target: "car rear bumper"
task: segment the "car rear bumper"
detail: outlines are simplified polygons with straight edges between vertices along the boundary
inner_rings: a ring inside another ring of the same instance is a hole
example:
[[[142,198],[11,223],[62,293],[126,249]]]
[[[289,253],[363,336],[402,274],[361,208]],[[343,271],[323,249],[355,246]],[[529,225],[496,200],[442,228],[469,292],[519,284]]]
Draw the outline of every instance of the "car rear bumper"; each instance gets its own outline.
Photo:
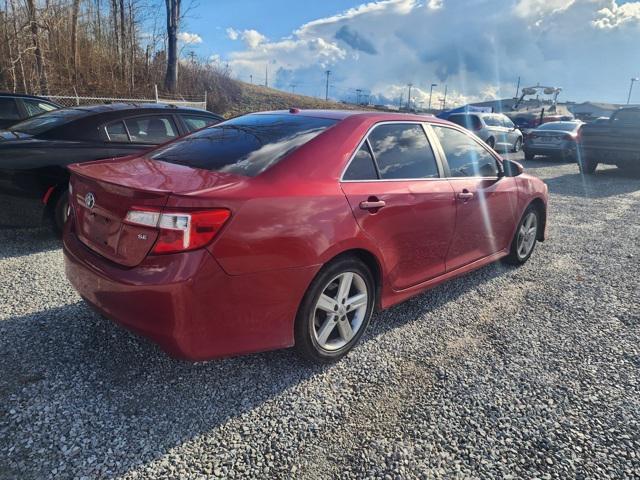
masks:
[[[203,249],[179,254],[151,256],[134,268],[122,267],[96,254],[79,241],[73,232],[66,231],[64,237],[65,272],[72,285],[89,304],[105,316],[125,327],[154,341],[170,355],[190,360],[201,360],[246,353],[287,347],[293,345],[293,325],[298,306],[306,287],[317,271],[316,267],[299,268],[235,276],[227,275],[207,250]]]
[[[574,156],[576,152],[576,146],[574,145],[561,144],[555,145],[540,145],[528,143],[524,145],[523,150],[527,153],[538,155],[555,156],[561,155],[568,156]]]

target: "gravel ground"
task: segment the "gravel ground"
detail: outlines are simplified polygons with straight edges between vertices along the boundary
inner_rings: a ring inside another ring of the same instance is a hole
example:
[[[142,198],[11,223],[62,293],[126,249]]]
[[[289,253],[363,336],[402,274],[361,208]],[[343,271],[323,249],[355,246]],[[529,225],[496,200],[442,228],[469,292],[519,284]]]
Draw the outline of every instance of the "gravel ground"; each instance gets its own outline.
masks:
[[[153,345],[118,328],[87,309],[64,279],[60,246],[45,230],[0,231],[0,478],[240,478],[638,478],[640,474],[640,175],[630,179],[613,168],[601,168],[595,177],[582,179],[574,165],[537,160],[526,164],[529,171],[545,179],[551,190],[549,240],[539,246],[527,266],[517,269],[496,264],[442,286],[376,316],[362,343],[344,361],[328,367],[308,367],[289,350],[196,364],[170,359]]]

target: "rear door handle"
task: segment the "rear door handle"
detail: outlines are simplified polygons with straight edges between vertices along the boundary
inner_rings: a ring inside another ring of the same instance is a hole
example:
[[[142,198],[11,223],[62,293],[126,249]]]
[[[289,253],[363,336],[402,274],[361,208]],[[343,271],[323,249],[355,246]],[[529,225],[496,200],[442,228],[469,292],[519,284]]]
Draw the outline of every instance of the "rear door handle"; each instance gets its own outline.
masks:
[[[462,191],[457,194],[457,198],[461,200],[467,201],[473,198],[474,197],[474,193],[467,191]]]
[[[383,208],[386,204],[386,202],[382,200],[373,200],[369,201],[362,201],[359,205],[361,209],[366,210],[376,209]]]

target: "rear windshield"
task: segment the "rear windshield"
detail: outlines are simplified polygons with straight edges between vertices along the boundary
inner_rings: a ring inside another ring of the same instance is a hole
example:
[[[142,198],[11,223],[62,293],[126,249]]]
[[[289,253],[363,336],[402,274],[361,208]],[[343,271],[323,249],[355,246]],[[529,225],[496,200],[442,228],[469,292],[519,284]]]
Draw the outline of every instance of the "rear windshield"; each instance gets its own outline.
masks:
[[[481,125],[479,118],[475,115],[462,114],[464,115],[453,115],[449,116],[448,120],[470,130],[475,130],[480,129]]]
[[[150,153],[152,159],[193,167],[253,177],[261,173],[277,163],[288,154],[309,141],[337,122],[333,119],[319,118],[288,114],[252,114],[233,119],[196,132]]]
[[[620,110],[612,117],[612,121],[619,124],[631,126],[635,126],[640,127],[640,110],[632,109],[628,109],[624,110]]]
[[[88,115],[87,111],[75,109],[61,109],[44,113],[18,123],[11,127],[11,130],[31,135],[38,135],[54,128],[66,124],[75,119]]]
[[[550,122],[542,125],[537,128],[537,130],[556,130],[565,131],[569,132],[574,130],[581,124],[573,122]]]

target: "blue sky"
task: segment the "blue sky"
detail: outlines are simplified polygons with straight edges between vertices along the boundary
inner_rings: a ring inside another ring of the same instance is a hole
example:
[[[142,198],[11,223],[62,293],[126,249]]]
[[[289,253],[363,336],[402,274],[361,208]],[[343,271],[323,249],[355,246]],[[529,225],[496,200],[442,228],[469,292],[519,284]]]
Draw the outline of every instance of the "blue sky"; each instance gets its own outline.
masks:
[[[397,102],[406,92],[408,83],[413,83],[412,96],[417,102],[428,103],[430,84],[435,83],[433,102],[441,102],[446,84],[448,105],[469,101],[513,96],[518,75],[525,86],[539,83],[563,87],[561,100],[622,102],[626,100],[630,79],[640,75],[640,1],[602,0],[384,0],[368,2],[337,0],[311,1],[272,0],[199,0],[186,19],[181,30],[185,41],[183,54],[193,49],[200,57],[228,64],[234,77],[248,82],[252,74],[255,82],[264,83],[265,65],[269,68],[270,85],[288,91],[293,83],[297,92],[317,96],[324,96],[324,70],[331,69],[331,98],[354,100],[357,88],[371,94],[381,103]],[[636,84],[635,102],[640,103],[640,84]]]

